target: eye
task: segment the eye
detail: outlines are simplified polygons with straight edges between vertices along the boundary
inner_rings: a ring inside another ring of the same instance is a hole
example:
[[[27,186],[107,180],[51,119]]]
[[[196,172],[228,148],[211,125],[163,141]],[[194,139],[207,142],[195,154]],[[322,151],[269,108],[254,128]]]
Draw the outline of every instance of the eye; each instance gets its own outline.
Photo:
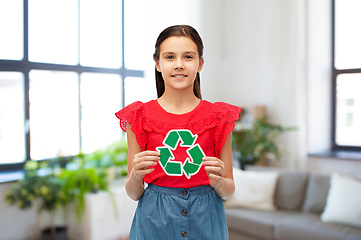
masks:
[[[171,55],[169,55],[165,57],[167,58],[165,59],[170,59],[170,60],[175,58]]]
[[[189,55],[187,55],[186,54],[185,59],[193,59],[193,56]]]

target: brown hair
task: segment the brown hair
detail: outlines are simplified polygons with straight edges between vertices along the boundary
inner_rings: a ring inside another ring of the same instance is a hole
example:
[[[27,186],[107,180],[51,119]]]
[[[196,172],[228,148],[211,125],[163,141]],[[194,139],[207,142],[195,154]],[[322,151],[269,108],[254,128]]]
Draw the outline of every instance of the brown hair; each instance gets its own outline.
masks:
[[[162,31],[159,35],[156,42],[155,47],[155,53],[153,54],[153,58],[156,62],[159,60],[160,48],[161,43],[168,38],[173,36],[180,37],[189,37],[197,46],[199,57],[202,60],[203,52],[203,42],[200,36],[196,30],[192,27],[187,25],[175,25],[167,28]],[[162,74],[155,69],[155,75],[157,92],[158,98],[162,96],[165,90],[164,81]],[[202,99],[201,95],[200,82],[200,75],[198,71],[193,86],[193,91],[196,97]]]

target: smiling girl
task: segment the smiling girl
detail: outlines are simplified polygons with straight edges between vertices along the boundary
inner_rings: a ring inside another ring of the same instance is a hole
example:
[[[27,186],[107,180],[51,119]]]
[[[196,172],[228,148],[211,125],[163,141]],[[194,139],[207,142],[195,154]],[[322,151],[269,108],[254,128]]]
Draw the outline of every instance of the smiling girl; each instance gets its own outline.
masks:
[[[156,82],[158,98],[147,103],[137,102],[133,103],[116,113],[122,129],[127,132],[128,148],[128,176],[125,187],[128,195],[133,199],[139,201],[130,232],[129,239],[155,239],[160,240],[167,239],[228,239],[228,232],[222,200],[232,196],[235,189],[233,178],[232,166],[231,133],[234,127],[234,121],[238,119],[241,109],[235,106],[221,102],[211,103],[202,99],[200,88],[200,73],[204,65],[203,52],[203,43],[197,31],[188,25],[175,25],[167,28],[161,32],[156,42],[154,55]]]

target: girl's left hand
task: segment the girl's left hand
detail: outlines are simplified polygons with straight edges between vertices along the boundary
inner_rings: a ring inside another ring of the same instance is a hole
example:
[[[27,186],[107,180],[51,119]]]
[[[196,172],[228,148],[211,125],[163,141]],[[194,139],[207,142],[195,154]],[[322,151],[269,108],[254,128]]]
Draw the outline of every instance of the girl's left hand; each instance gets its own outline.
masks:
[[[213,188],[215,188],[219,187],[224,177],[225,167],[223,161],[215,157],[204,157],[203,159],[203,163],[202,163],[205,167],[209,180],[210,184]]]

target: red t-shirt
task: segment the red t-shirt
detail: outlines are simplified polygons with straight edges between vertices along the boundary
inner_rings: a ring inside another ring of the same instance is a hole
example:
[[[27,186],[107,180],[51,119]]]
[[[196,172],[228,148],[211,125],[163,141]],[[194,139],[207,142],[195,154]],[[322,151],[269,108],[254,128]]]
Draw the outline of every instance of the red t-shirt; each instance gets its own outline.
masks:
[[[131,125],[131,129],[135,134],[138,143],[143,150],[156,150],[160,152],[160,158],[152,173],[146,175],[144,180],[147,184],[152,183],[156,185],[165,187],[188,188],[196,187],[202,185],[209,185],[209,180],[203,165],[202,164],[202,157],[206,156],[219,158],[223,146],[229,133],[233,130],[235,121],[239,118],[241,108],[222,102],[211,103],[207,101],[203,100],[199,103],[197,107],[190,112],[183,114],[174,114],[166,112],[159,104],[157,100],[153,100],[146,103],[139,102],[134,102],[116,113],[116,117],[120,118],[120,125],[123,130],[126,131],[127,122]]]

